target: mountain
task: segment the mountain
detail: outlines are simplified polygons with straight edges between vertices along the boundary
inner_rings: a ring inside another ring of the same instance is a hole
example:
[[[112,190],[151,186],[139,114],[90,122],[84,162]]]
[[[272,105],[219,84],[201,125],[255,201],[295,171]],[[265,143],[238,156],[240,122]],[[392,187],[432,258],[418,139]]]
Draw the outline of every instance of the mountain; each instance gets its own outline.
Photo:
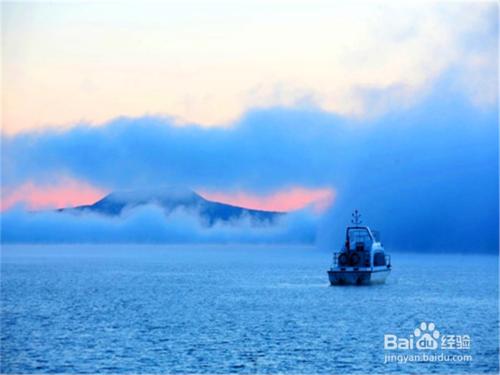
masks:
[[[161,207],[164,211],[166,215],[177,209],[182,209],[190,213],[198,215],[206,225],[211,226],[219,221],[226,222],[242,219],[248,217],[254,222],[265,224],[271,224],[279,217],[286,214],[282,212],[266,211],[249,209],[217,202],[208,200],[202,197],[198,194],[186,188],[172,187],[164,188],[114,192],[106,196],[93,204],[59,209],[60,212],[89,212],[96,213],[108,216],[118,216],[125,212],[144,205],[155,205]]]

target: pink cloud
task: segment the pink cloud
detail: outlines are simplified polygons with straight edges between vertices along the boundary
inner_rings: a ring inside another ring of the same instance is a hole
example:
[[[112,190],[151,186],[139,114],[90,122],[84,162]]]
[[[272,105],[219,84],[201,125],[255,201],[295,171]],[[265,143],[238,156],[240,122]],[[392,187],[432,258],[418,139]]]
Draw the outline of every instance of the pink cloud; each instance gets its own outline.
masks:
[[[2,192],[1,205],[1,211],[4,211],[17,204],[24,204],[30,209],[41,209],[66,207],[92,203],[103,197],[106,192],[84,182],[71,179],[65,178],[56,185],[46,185],[38,186],[31,182],[26,183],[18,187]]]
[[[231,193],[212,191],[198,191],[200,195],[207,199],[238,206],[255,209],[274,211],[291,211],[301,209],[307,206],[311,206],[316,212],[322,212],[333,203],[335,196],[334,190],[329,188],[311,189],[300,187],[295,187],[279,191],[266,195],[260,195],[252,193],[240,191]]]

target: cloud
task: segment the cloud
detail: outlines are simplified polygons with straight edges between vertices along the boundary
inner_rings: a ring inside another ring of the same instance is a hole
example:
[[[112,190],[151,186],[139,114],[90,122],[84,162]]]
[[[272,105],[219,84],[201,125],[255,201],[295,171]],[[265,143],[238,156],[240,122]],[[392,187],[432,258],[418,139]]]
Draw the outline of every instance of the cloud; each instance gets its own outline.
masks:
[[[29,213],[18,207],[2,214],[2,242],[9,243],[182,243],[314,243],[318,217],[306,211],[295,212],[281,218],[275,226],[257,226],[252,224],[249,218],[233,223],[219,223],[211,227],[204,226],[198,217],[178,209],[166,217],[163,211],[155,206],[145,206],[130,211],[124,216],[114,218],[91,214],[78,215],[67,213],[48,212]]]
[[[341,155],[328,150],[338,147],[339,135],[347,129],[337,117],[314,112],[289,111],[281,109],[252,113],[230,128],[209,129],[193,125],[180,127],[165,118],[147,117],[134,119],[120,118],[100,127],[81,125],[66,131],[51,130],[44,132],[26,133],[11,137],[4,137],[2,155],[3,183],[6,187],[29,181],[44,183],[56,180],[61,175],[87,181],[96,186],[110,190],[120,188],[134,188],[162,184],[186,185],[195,188],[202,187],[223,192],[239,188],[263,192],[294,185],[313,186],[331,183],[333,174],[342,169]],[[318,152],[310,152],[316,148]]]
[[[465,171],[496,166],[496,111],[478,111],[468,105],[458,96],[451,96],[445,87],[439,87],[424,103],[411,109],[396,111],[384,117],[362,122],[326,113],[319,110],[308,110],[276,108],[252,111],[228,128],[206,128],[196,125],[180,126],[163,117],[119,118],[99,127],[82,124],[69,129],[28,132],[2,138],[2,188],[12,189],[24,183],[49,184],[63,176],[87,182],[98,188],[106,190],[139,188],[154,185],[182,185],[201,190],[224,192],[247,191],[255,193],[269,193],[297,186],[308,188],[335,188],[354,184],[356,178],[373,178],[380,174],[386,180],[416,179],[429,178],[429,173],[449,173],[465,166]],[[414,170],[423,170],[422,176],[415,175]]]
[[[410,107],[424,97],[440,77],[452,68],[456,71],[457,89],[475,104],[493,106],[495,102],[498,28],[498,5],[494,2],[413,2],[402,5],[394,2],[334,2],[327,1],[259,2],[252,1],[218,2],[202,8],[195,2],[129,2],[122,4],[113,2],[45,3],[36,4],[10,3],[3,4],[4,37],[3,42],[4,91],[5,97],[3,130],[12,134],[24,129],[36,129],[48,124],[72,124],[82,118],[104,123],[118,114],[137,117],[147,113],[168,113],[181,122],[213,126],[231,123],[251,108],[312,106],[344,115],[363,117],[383,114],[394,108]],[[373,98],[371,92],[387,93]]]
[[[498,135],[497,110],[479,110],[461,96],[449,91],[450,81],[439,83],[423,103],[410,109],[399,109],[379,118],[362,121],[342,117],[311,109],[307,110],[276,108],[251,112],[228,128],[207,128],[199,126],[178,126],[166,117],[121,118],[99,127],[80,125],[64,130],[48,130],[3,137],[2,166],[3,187],[11,189],[26,182],[45,183],[56,180],[60,176],[70,176],[104,190],[126,189],[174,184],[188,186],[196,190],[231,194],[242,191],[256,195],[271,194],[296,186],[308,189],[330,189],[336,192],[334,206],[320,230],[320,239],[328,246],[338,243],[337,235],[342,233],[353,208],[361,209],[369,223],[385,232],[388,245],[411,249],[449,248],[475,251],[498,250]]]
[[[84,181],[78,181],[60,176],[56,181],[51,181],[43,185],[36,185],[31,182],[27,182],[19,186],[8,188],[2,190],[1,211],[9,209],[19,203],[26,204],[29,209],[33,210],[37,210],[49,208],[57,208],[72,207],[85,204],[93,203],[104,196],[105,192],[90,185]]]
[[[206,199],[218,202],[234,205],[241,207],[271,211],[284,212],[298,210],[307,207],[311,207],[315,212],[320,213],[324,211],[330,207],[334,199],[334,191],[331,189],[306,189],[299,187],[294,187],[289,189],[276,192],[269,195],[258,195],[240,191],[228,193],[213,191],[197,191]]]

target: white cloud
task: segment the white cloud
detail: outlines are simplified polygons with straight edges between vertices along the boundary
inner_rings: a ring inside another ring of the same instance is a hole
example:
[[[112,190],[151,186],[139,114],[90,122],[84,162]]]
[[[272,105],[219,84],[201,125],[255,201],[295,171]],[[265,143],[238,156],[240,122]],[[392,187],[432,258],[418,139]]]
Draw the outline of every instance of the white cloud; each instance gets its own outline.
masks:
[[[328,111],[357,116],[375,115],[395,107],[410,106],[425,94],[436,80],[451,67],[456,73],[457,86],[478,106],[496,103],[497,80],[496,29],[497,4],[493,3],[424,2],[401,5],[390,2],[249,2],[87,3],[45,3],[34,6],[20,3],[4,5],[4,131],[13,132],[46,124],[69,123],[83,119],[100,122],[119,115],[137,116],[146,113],[160,113],[172,115],[182,121],[211,125],[228,123],[252,107],[315,105]]]

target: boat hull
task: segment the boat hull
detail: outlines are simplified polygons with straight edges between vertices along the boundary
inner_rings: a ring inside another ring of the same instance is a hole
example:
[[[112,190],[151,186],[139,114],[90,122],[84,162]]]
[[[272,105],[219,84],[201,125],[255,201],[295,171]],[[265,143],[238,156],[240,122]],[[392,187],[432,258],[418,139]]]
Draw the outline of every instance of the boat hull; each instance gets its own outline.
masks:
[[[379,284],[384,283],[391,270],[388,266],[380,269],[368,270],[347,270],[333,269],[328,271],[329,280],[331,285],[364,285]]]

